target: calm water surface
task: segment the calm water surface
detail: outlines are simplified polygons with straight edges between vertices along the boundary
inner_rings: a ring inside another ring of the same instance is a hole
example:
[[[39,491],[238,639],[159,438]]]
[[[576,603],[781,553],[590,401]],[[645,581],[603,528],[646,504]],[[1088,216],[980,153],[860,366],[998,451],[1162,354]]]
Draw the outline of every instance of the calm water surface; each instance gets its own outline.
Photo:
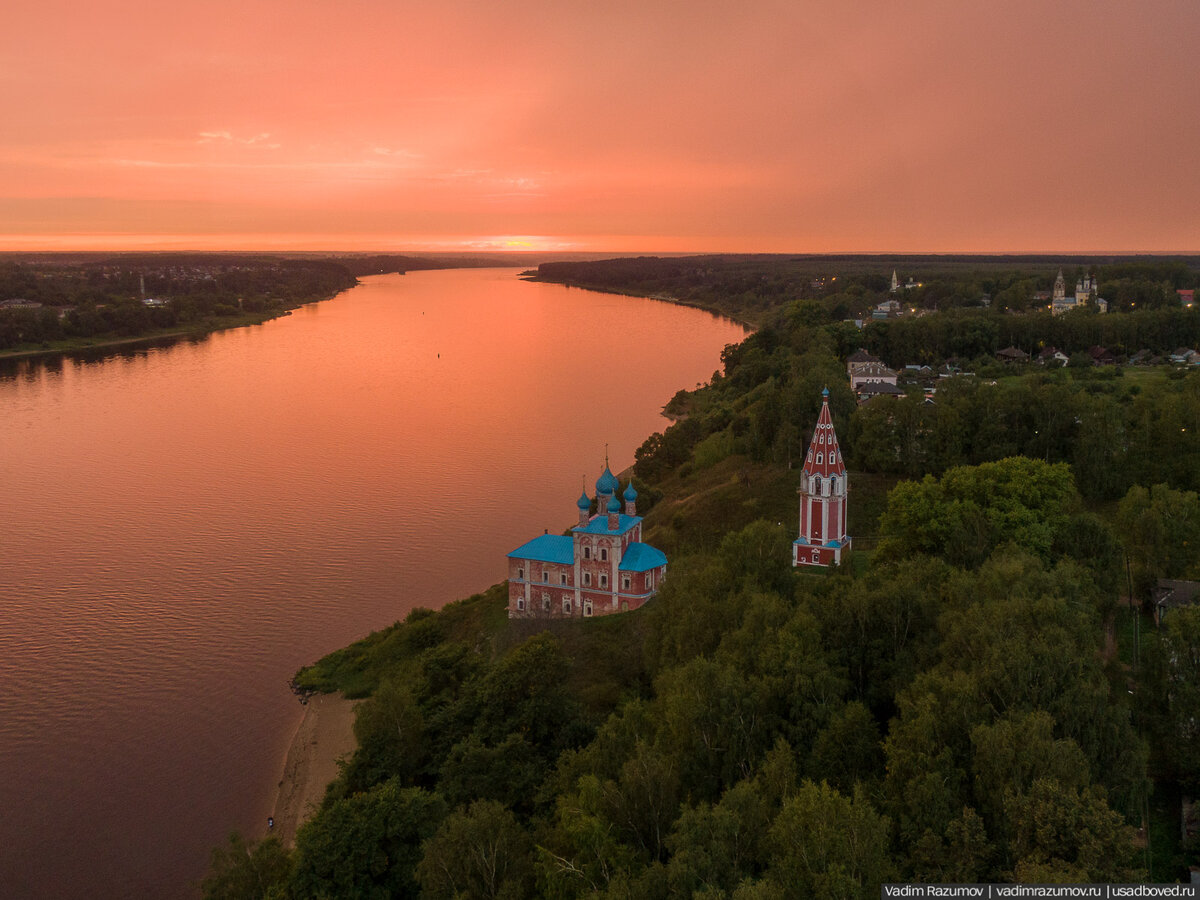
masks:
[[[415,605],[437,606],[502,580],[505,553],[544,529],[560,530],[573,522],[582,474],[594,483],[608,442],[614,471],[629,465],[641,440],[666,424],[658,412],[676,390],[709,378],[725,344],[742,339],[741,327],[699,311],[652,301],[521,282],[513,269],[426,272],[370,278],[344,295],[260,326],[91,362],[24,363],[0,373],[0,897],[189,897],[206,869],[209,851],[232,828],[258,833],[270,809],[287,745],[303,711],[286,686],[297,667],[404,616]]]

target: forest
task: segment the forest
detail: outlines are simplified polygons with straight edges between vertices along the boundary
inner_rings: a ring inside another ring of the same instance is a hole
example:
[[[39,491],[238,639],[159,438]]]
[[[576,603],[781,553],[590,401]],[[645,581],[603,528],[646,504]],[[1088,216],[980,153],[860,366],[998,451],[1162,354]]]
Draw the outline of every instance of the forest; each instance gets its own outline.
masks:
[[[666,298],[715,311],[759,325],[788,303],[801,300],[804,314],[827,323],[870,316],[872,306],[895,296],[907,311],[985,310],[1000,313],[1033,313],[1047,306],[1036,294],[1050,291],[1058,271],[1062,269],[1069,291],[1079,277],[1089,273],[1100,280],[1100,295],[1109,300],[1111,312],[1178,307],[1177,289],[1194,289],[1200,281],[1200,256],[886,255],[776,255],[760,254],[625,258],[593,261],[543,263],[527,277],[575,286]],[[905,288],[894,295],[890,293],[892,273]]]
[[[544,627],[507,622],[503,584],[435,612],[423,609],[298,673],[299,685],[361,698],[354,729],[359,746],[292,848],[235,836],[214,851],[205,897],[650,898],[874,898],[885,881],[1161,882],[1185,879],[1199,849],[1180,838],[1181,801],[1200,792],[1200,607],[1174,609],[1158,627],[1146,611],[1158,577],[1199,578],[1200,370],[1016,372],[1001,379],[953,378],[929,404],[921,397],[879,398],[859,407],[846,379],[843,325],[830,317],[812,318],[798,297],[762,313],[758,332],[725,352],[711,383],[671,400],[679,421],[639,447],[633,474],[648,541],[670,555],[668,578],[654,601],[635,613]],[[850,472],[852,550],[842,566],[826,572],[798,572],[790,566],[800,461],[826,388]]]

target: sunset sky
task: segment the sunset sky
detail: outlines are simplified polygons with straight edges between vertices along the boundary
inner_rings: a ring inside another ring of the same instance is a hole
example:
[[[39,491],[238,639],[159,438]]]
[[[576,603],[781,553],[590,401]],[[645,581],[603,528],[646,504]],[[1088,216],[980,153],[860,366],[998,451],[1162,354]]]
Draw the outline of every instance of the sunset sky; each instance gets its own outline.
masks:
[[[1195,0],[993,0],[658,2],[547,0],[404,2],[400,0],[213,0],[154,4],[141,0],[48,0],[9,5],[0,37],[0,249],[116,248],[453,250],[522,248],[618,251],[1200,251],[1200,4]]]

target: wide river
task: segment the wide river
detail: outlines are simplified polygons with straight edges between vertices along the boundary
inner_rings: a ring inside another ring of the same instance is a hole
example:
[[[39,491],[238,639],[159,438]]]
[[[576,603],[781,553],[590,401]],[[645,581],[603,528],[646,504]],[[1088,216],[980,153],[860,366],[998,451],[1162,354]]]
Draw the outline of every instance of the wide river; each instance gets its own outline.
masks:
[[[261,833],[301,707],[286,685],[297,668],[424,605],[436,607],[503,579],[506,553],[534,535],[571,524],[583,476],[591,487],[602,469],[607,443],[614,472],[631,464],[636,446],[666,423],[659,411],[676,390],[710,378],[724,345],[742,339],[742,327],[703,312],[666,303],[520,281],[514,269],[436,271],[372,277],[339,296],[259,326],[100,359],[10,364],[0,374],[0,897],[195,897],[212,848],[232,829]]]

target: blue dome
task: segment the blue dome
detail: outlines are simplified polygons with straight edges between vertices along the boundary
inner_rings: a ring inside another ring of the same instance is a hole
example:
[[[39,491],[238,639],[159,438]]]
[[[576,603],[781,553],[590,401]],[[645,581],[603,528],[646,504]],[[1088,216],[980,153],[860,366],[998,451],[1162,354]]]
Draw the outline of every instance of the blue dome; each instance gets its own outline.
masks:
[[[623,495],[625,500],[630,502],[635,501],[638,495],[631,482],[630,482]]]
[[[596,483],[596,489],[598,494],[614,494],[619,488],[619,483],[606,465],[605,470]]]
[[[619,500],[614,495],[608,503],[607,508],[609,513],[619,513],[621,508]]]
[[[577,507],[581,510],[588,510],[590,507],[590,501],[585,492],[583,492],[577,502]]]

